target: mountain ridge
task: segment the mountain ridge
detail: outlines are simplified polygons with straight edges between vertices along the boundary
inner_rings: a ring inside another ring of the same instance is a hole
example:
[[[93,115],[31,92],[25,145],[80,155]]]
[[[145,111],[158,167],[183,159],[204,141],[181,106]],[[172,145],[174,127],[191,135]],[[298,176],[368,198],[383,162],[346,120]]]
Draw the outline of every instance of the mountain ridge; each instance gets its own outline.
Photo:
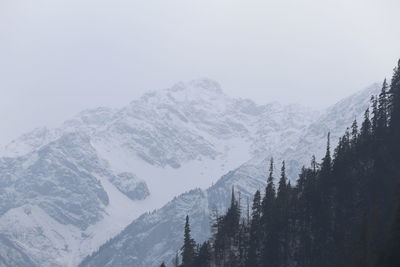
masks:
[[[160,208],[175,196],[198,186],[204,192],[212,183],[217,184],[220,177],[241,166],[241,170],[233,172],[232,179],[239,177],[236,183],[245,183],[250,176],[244,173],[251,171],[251,166],[259,164],[267,157],[274,155],[279,160],[287,157],[291,178],[295,179],[296,171],[303,162],[294,161],[299,139],[321,115],[300,106],[271,104],[259,105],[250,100],[236,99],[226,96],[217,83],[202,81],[181,83],[174,87],[149,93],[119,109],[100,108],[83,111],[56,129],[39,129],[30,134],[26,134],[9,145],[3,155],[14,155],[0,161],[22,159],[17,169],[6,166],[1,169],[6,173],[17,174],[24,166],[35,159],[23,160],[28,155],[43,151],[43,159],[54,160],[58,157],[61,161],[52,165],[56,173],[62,171],[65,165],[92,178],[93,183],[72,191],[93,190],[92,185],[98,185],[108,198],[108,202],[103,202],[101,197],[91,195],[92,203],[102,203],[94,207],[82,206],[82,214],[70,221],[59,218],[55,214],[65,215],[59,208],[75,202],[67,197],[60,201],[46,196],[43,201],[50,204],[43,209],[32,203],[17,207],[6,206],[0,218],[0,227],[10,242],[24,244],[23,249],[29,259],[43,266],[75,266],[80,260],[107,240],[120,232],[142,213]],[[58,174],[47,175],[45,182],[74,188],[75,183],[67,184],[67,180],[82,179],[77,175],[68,174],[65,179],[57,180]],[[66,152],[56,157],[45,146],[54,147],[58,141]],[[49,216],[50,224],[40,219],[33,224],[24,222],[37,215]],[[220,196],[216,193],[211,200],[226,198],[226,189],[221,189]],[[240,191],[250,191],[259,182],[241,187]],[[22,221],[12,221],[12,216],[5,215],[10,211]],[[22,239],[22,233],[31,232],[30,239]],[[0,192],[0,198],[6,198],[8,193],[6,189]],[[84,221],[92,213],[94,220]],[[40,237],[48,241],[32,242]],[[302,150],[310,152],[308,143]],[[36,182],[37,177],[32,177],[30,182]],[[46,169],[37,169],[46,175]],[[369,100],[360,97],[364,103]],[[318,134],[318,140],[325,140]],[[46,242],[55,248],[50,249]],[[34,212],[26,213],[29,208]],[[38,232],[31,229],[43,229]],[[82,226],[78,221],[85,222]]]

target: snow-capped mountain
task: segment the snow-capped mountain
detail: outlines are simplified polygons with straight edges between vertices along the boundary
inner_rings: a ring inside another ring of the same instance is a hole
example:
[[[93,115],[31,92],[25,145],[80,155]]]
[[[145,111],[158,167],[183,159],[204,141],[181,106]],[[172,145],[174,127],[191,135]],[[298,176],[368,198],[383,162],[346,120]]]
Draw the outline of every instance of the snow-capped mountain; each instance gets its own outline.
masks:
[[[251,200],[255,190],[261,190],[265,187],[268,161],[262,154],[257,154],[253,158],[234,170],[225,175],[214,185],[205,190],[198,189],[182,194],[160,209],[142,216],[131,224],[120,234],[102,246],[99,251],[88,257],[81,263],[81,267],[106,266],[158,266],[164,260],[168,266],[172,266],[172,261],[183,242],[184,219],[187,214],[193,219],[191,227],[193,236],[197,242],[202,242],[210,236],[210,213],[216,209],[223,214],[230,202],[231,187],[234,187],[241,201],[244,212],[247,204]],[[356,118],[360,118],[368,105],[370,96],[377,93],[378,85],[374,85],[344,100],[331,107],[309,126],[294,144],[296,149],[287,149],[283,155],[294,166],[299,166],[303,164],[307,164],[313,154],[320,158],[322,157],[326,148],[326,133],[330,131],[332,136],[332,140],[336,141],[344,132],[346,128]],[[275,166],[277,174],[280,166]],[[307,143],[307,139],[313,142]]]
[[[146,252],[135,256],[138,266],[151,266],[150,258],[157,259],[175,254],[176,245],[180,242],[180,215],[189,211],[196,212],[204,218],[196,229],[198,239],[207,237],[209,206],[218,204],[223,208],[232,183],[246,196],[251,196],[256,189],[263,186],[263,174],[246,170],[264,168],[260,162],[273,155],[278,159],[288,159],[290,173],[295,175],[299,166],[308,160],[312,152],[319,156],[324,148],[319,146],[320,142],[324,142],[327,129],[336,125],[332,132],[337,135],[363,112],[356,110],[344,109],[360,103],[366,106],[371,93],[376,92],[376,86],[347,100],[342,107],[333,107],[325,112],[319,113],[297,105],[281,105],[276,103],[258,105],[249,100],[231,98],[224,94],[217,82],[201,79],[175,85],[170,88],[148,93],[120,109],[101,108],[84,111],[55,129],[40,128],[22,136],[6,146],[2,151],[3,157],[0,161],[0,197],[2,201],[0,205],[0,259],[6,266],[20,261],[22,266],[76,266],[83,258],[109,239],[116,235],[141,214],[161,207],[175,196],[194,188],[200,188],[175,199],[166,206],[171,213],[165,220],[166,227],[173,222],[175,228],[165,240],[165,244],[158,244],[154,237],[144,238],[152,230],[159,228],[162,212],[167,212],[165,207],[156,211],[152,215],[144,215],[132,223],[121,235],[138,236],[142,232],[143,242],[143,248],[148,248]],[[134,256],[121,254],[121,265],[129,257]],[[137,241],[129,247],[140,250]],[[219,176],[228,174],[218,181]],[[216,184],[204,191],[212,183]]]

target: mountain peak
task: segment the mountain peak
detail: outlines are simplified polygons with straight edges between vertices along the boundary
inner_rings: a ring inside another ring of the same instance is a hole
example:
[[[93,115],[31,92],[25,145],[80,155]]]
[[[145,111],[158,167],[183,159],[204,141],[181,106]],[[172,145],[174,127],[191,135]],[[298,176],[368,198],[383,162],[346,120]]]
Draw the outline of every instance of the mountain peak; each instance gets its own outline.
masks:
[[[176,84],[169,89],[168,90],[172,92],[175,92],[185,90],[191,90],[189,89],[201,91],[206,91],[219,94],[223,94],[223,92],[219,83],[214,80],[207,78],[201,78],[197,79],[191,80],[187,82],[180,82]]]
[[[131,104],[136,105],[140,102],[150,104],[154,104],[167,103],[171,101],[174,103],[179,102],[184,102],[188,103],[193,101],[197,102],[200,101],[207,102],[211,103],[215,101],[220,101],[221,99],[225,99],[229,98],[223,92],[220,86],[216,81],[206,78],[201,78],[188,81],[183,81],[179,82],[168,88],[160,90],[151,91],[146,93],[138,100],[132,101]]]

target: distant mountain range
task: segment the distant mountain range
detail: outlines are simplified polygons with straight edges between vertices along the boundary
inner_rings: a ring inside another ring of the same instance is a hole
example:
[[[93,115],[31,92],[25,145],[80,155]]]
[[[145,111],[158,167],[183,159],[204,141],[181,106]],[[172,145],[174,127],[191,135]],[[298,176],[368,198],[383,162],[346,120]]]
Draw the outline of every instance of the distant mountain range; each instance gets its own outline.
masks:
[[[192,228],[195,239],[202,240],[209,236],[209,211],[216,208],[223,211],[226,207],[232,185],[240,192],[244,205],[254,192],[265,185],[266,160],[274,155],[276,162],[286,159],[290,178],[294,181],[300,167],[309,162],[312,154],[321,157],[326,145],[326,135],[330,131],[334,143],[355,118],[360,118],[368,105],[370,96],[378,92],[380,86],[374,85],[350,97],[323,111],[315,111],[299,105],[281,105],[277,103],[258,105],[247,99],[236,99],[225,95],[217,83],[206,78],[177,84],[170,88],[148,93],[120,109],[101,108],[84,111],[55,129],[40,128],[24,135],[2,148],[0,163],[0,264],[16,266],[77,266],[81,260],[104,244],[101,249],[83,262],[82,266],[158,266],[162,260],[172,259],[181,243],[184,217],[187,213],[197,219]]]

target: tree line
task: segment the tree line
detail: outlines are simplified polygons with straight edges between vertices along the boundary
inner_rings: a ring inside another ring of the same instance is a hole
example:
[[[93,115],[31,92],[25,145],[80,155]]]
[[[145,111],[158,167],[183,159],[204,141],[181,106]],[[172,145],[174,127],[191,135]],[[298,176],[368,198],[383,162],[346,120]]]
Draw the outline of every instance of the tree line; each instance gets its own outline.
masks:
[[[385,79],[379,95],[371,97],[371,106],[365,111],[363,120],[360,125],[355,121],[344,133],[335,149],[331,151],[330,138],[328,133],[326,153],[320,164],[312,157],[310,166],[302,168],[296,184],[292,186],[286,175],[284,161],[277,178],[274,172],[274,160],[270,160],[267,186],[263,192],[257,191],[254,196],[250,215],[244,216],[233,189],[230,206],[225,214],[213,216],[212,237],[202,244],[197,244],[191,237],[189,217],[185,217],[184,242],[179,255],[174,259],[174,265],[182,267],[336,267],[400,267],[400,82],[400,59],[389,84]]]

